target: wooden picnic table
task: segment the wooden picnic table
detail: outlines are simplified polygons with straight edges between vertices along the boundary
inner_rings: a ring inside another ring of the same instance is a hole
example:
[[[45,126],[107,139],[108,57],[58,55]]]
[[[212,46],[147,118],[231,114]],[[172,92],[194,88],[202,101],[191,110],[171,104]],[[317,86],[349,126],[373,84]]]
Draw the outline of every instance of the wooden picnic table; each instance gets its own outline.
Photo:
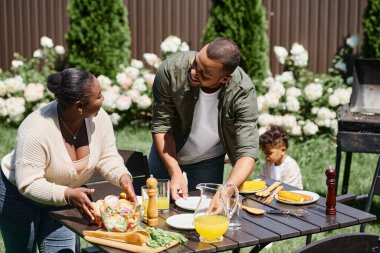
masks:
[[[159,227],[166,230],[178,232],[185,236],[189,240],[183,245],[177,245],[164,251],[167,252],[216,252],[228,250],[232,250],[237,253],[240,248],[255,246],[251,252],[259,252],[263,247],[272,242],[276,241],[304,236],[309,236],[313,234],[356,225],[369,222],[376,220],[376,216],[340,203],[336,204],[336,215],[326,215],[326,199],[321,195],[317,202],[311,204],[295,206],[281,203],[275,199],[269,204],[265,204],[253,194],[246,194],[243,204],[252,207],[260,208],[266,210],[274,209],[287,210],[295,210],[300,208],[307,211],[304,216],[298,217],[291,215],[280,215],[276,214],[252,215],[243,210],[242,213],[242,225],[240,230],[228,231],[224,234],[224,241],[210,244],[199,242],[199,236],[195,230],[181,230],[173,228],[166,224],[165,219],[176,214],[189,212],[171,203],[169,213],[159,214]],[[77,234],[83,237],[82,230],[95,230],[98,228],[86,221],[76,209],[68,209],[70,210],[57,211],[51,212],[51,216],[66,226]],[[94,245],[105,252],[113,253],[126,252],[121,250],[101,245]],[[283,184],[285,190],[297,190],[297,188]],[[273,184],[274,180],[267,180],[267,185]],[[192,195],[197,195],[198,192],[193,192]]]

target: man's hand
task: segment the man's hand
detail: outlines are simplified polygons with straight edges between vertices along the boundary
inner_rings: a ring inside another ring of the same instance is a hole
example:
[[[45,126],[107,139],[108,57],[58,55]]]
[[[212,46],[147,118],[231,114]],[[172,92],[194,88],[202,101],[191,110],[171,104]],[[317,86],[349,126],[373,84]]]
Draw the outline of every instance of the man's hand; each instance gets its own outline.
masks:
[[[239,193],[237,188],[234,185],[230,184],[224,184],[223,187],[224,189],[221,191],[219,191],[214,195],[210,204],[207,211],[210,215],[217,215],[223,212],[225,207],[227,213],[225,214],[228,216],[233,214],[232,210],[233,210],[234,206],[238,204],[239,197]],[[222,203],[222,202],[224,202],[224,207]]]
[[[180,198],[179,191],[182,191],[183,198],[187,200],[188,192],[187,184],[177,160],[176,159],[176,148],[175,141],[173,135],[169,132],[164,133],[157,133],[153,134],[153,138],[156,149],[158,154],[161,158],[169,174],[171,179],[170,185],[171,199],[176,200]]]
[[[120,186],[122,190],[122,191],[126,193],[126,199],[129,201],[137,203],[137,198],[135,194],[133,186],[131,177],[127,173],[122,175],[119,181]]]
[[[221,202],[220,195],[220,193],[218,193],[214,195],[208,208],[206,212],[207,214],[212,215],[217,215],[222,213],[223,211],[224,213],[224,208]]]
[[[180,198],[179,192],[181,189],[182,193],[182,197],[186,200],[188,196],[188,190],[187,183],[183,174],[181,173],[176,173],[171,176],[170,187],[171,195],[174,201]]]

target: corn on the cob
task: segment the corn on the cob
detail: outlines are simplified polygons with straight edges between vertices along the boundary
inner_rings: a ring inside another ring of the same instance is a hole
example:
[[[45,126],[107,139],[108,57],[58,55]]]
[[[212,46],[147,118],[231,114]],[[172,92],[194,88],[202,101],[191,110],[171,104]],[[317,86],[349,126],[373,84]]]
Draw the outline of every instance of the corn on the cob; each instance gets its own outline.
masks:
[[[297,201],[293,199],[287,198],[282,196],[278,196],[279,200],[286,201],[287,202],[302,203],[304,202],[303,199],[301,201]]]
[[[280,191],[278,194],[279,199],[291,202],[297,202],[301,203],[312,200],[313,199],[311,196],[303,194],[291,192],[289,191]]]
[[[240,188],[241,191],[254,191],[264,189],[266,185],[265,181],[255,180],[251,180],[253,181],[245,181],[241,187]]]

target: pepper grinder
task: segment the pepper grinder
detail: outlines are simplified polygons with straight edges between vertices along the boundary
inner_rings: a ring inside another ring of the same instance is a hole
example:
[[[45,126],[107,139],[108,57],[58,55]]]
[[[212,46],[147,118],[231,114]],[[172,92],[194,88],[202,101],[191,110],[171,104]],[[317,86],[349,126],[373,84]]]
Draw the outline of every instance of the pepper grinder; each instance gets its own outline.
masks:
[[[335,180],[336,172],[334,168],[333,170],[330,166],[325,172],[326,178],[327,191],[326,202],[326,214],[331,215],[335,215],[336,213],[336,197],[335,193],[336,179]]]
[[[157,180],[152,176],[154,175],[150,175],[150,178],[147,179],[146,182],[148,189],[147,193],[149,198],[148,203],[148,208],[147,212],[148,220],[147,219],[148,226],[155,227],[159,226],[158,225],[158,212],[156,199],[157,193]]]

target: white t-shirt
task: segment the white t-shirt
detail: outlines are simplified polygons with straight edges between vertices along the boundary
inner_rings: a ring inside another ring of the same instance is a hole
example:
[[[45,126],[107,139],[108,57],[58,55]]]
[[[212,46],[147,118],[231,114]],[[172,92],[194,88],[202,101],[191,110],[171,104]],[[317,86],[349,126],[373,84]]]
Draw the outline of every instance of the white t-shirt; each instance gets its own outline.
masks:
[[[177,159],[180,164],[190,164],[216,157],[225,153],[225,149],[222,144],[218,132],[218,96],[220,89],[213,93],[206,93],[201,90],[200,89],[199,98],[195,106],[191,132],[186,142],[181,150],[177,154]]]
[[[263,165],[263,169],[261,174],[259,177],[264,179],[268,178],[283,182],[298,188],[303,189],[302,178],[300,169],[297,163],[294,159],[289,156],[286,156],[285,161],[281,164],[277,166],[273,163],[270,163],[266,161]]]

